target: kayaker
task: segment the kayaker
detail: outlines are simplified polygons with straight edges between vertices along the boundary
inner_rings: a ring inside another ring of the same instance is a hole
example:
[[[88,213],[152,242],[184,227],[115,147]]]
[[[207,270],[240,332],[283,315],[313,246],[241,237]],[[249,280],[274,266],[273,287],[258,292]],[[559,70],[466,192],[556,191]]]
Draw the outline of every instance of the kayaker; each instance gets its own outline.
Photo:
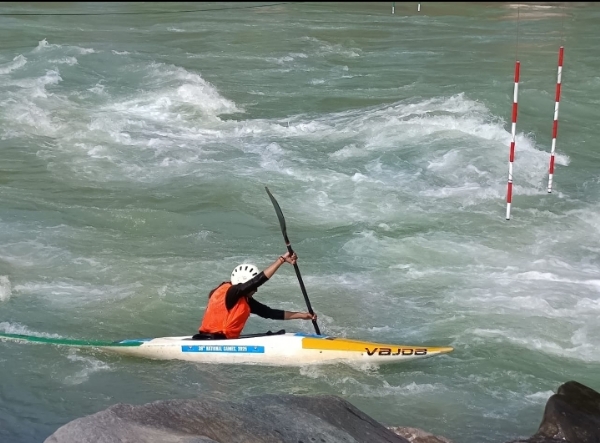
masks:
[[[318,317],[307,312],[298,312],[273,309],[257,301],[253,297],[259,287],[268,281],[283,263],[295,264],[297,260],[297,255],[288,252],[280,256],[269,266],[260,273],[255,265],[243,263],[237,266],[232,272],[230,282],[224,282],[210,292],[208,304],[199,331],[193,338],[200,339],[209,339],[238,338],[251,313],[264,318],[278,320],[290,320],[295,319],[312,320]]]

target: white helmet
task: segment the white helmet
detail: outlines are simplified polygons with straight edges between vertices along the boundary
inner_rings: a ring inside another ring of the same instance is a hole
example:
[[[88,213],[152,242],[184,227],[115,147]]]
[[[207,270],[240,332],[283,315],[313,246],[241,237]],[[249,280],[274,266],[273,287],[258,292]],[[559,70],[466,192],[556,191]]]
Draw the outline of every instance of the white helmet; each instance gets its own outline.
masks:
[[[259,272],[258,268],[254,265],[250,264],[240,264],[232,271],[231,278],[231,283],[234,285],[244,283],[256,276]]]

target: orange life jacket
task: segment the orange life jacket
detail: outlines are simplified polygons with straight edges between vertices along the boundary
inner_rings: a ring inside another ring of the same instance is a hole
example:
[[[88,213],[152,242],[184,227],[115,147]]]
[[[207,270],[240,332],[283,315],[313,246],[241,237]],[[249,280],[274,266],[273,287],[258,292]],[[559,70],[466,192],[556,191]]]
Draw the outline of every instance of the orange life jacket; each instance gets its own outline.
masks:
[[[231,310],[227,310],[225,301],[227,290],[233,285],[228,282],[224,282],[211,293],[203,320],[198,331],[204,333],[223,333],[228,339],[239,337],[244,326],[250,315],[250,307],[246,297],[241,297]]]

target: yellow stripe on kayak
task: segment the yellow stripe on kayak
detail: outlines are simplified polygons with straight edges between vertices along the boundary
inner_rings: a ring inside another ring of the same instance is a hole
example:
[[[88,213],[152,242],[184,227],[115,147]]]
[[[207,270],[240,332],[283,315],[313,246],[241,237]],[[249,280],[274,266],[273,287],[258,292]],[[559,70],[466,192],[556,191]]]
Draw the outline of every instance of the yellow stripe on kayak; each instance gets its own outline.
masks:
[[[302,339],[302,349],[308,349],[323,350],[344,351],[365,352],[371,355],[384,353],[386,355],[421,355],[447,353],[453,351],[453,347],[438,347],[386,344],[369,342],[335,338],[320,338],[306,337]]]

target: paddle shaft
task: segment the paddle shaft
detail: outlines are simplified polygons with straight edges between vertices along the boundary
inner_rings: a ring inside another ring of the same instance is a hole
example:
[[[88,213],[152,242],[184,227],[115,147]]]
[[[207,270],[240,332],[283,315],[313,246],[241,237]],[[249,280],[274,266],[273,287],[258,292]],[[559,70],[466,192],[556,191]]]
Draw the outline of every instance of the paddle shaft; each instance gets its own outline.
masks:
[[[304,299],[307,306],[308,311],[312,316],[314,313],[303,282],[298,265],[294,264],[294,268]],[[320,330],[316,320],[312,318],[312,322],[316,333],[320,336]],[[290,244],[286,240],[287,244],[287,248],[291,256],[294,252]]]
[[[290,255],[294,253],[291,244],[287,235],[287,230],[284,216],[278,203],[267,187],[265,187],[267,193],[273,205],[277,215],[286,246]],[[314,312],[312,308],[297,264],[294,264],[294,269],[309,313],[314,316]],[[321,336],[320,330],[315,319],[311,319],[316,333]]]

